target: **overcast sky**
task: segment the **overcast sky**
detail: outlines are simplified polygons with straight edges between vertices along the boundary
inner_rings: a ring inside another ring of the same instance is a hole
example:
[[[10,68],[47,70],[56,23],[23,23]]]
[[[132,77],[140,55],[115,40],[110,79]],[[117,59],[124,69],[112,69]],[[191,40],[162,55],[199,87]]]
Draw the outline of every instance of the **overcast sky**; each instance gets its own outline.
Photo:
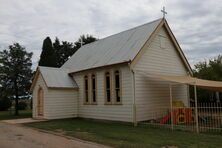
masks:
[[[166,1],[160,0],[0,0],[0,50],[2,50],[14,42],[18,42],[26,47],[27,50],[33,52],[33,62],[35,66],[39,58],[43,39],[47,36],[50,36],[53,41],[56,36],[61,40],[73,42],[82,34],[91,34],[98,38],[102,38],[136,26],[163,17],[160,11],[163,5],[165,6],[168,13],[166,17],[169,24],[173,32],[180,44],[191,65],[208,58],[212,58],[222,53],[222,0],[170,0]]]

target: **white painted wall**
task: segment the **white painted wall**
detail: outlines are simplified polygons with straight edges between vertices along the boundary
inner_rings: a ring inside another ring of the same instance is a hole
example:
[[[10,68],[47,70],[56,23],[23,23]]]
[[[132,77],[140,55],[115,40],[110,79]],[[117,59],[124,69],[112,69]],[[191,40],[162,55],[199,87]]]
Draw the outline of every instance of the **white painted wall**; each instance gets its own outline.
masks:
[[[165,29],[166,28],[162,28],[157,34],[149,46],[145,46],[145,51],[134,67],[135,75],[136,97],[137,117],[137,121],[141,121],[150,119],[163,113],[163,111],[165,108],[170,106],[169,87],[169,82],[164,82],[158,81],[147,78],[143,74],[136,72],[141,70],[151,74],[170,75],[187,75],[187,71],[181,59],[167,33]],[[183,85],[178,85],[180,86],[173,87],[173,98],[182,100],[187,106],[188,101],[187,90],[188,92],[187,86]],[[160,36],[166,37],[164,39],[165,48],[161,48],[161,43]]]
[[[45,118],[50,119],[68,118],[77,116],[77,97],[78,93],[76,90],[58,89],[48,89],[47,97],[44,102],[46,107],[45,107],[44,111],[45,115]]]
[[[59,89],[49,89],[47,88],[43,79],[41,75],[39,75],[38,79],[33,91],[33,118],[37,118],[37,95],[39,87],[43,87],[42,88],[44,91],[44,117],[42,118],[49,119],[54,119],[65,118],[76,117],[77,115],[77,94],[78,96],[77,90]]]
[[[132,86],[132,76],[129,68],[128,65],[124,65],[126,66],[114,66],[110,68],[105,68],[94,70],[87,70],[89,71],[74,74],[74,78],[79,87],[79,103],[78,116],[80,117],[97,119],[121,121],[132,122],[132,93],[133,95]],[[119,69],[121,73],[122,81],[122,105],[114,105],[116,104],[110,105],[105,105],[104,76],[105,72],[109,70],[111,72],[118,69]],[[84,77],[86,74],[90,74],[92,73],[96,74],[97,84],[97,105],[84,105]]]
[[[38,91],[40,87],[43,89],[44,93],[44,101],[45,99],[45,95],[47,95],[48,91],[47,87],[43,79],[41,74],[39,74],[35,85],[34,87],[32,97],[33,95],[33,103],[32,116],[33,118],[37,118],[38,117],[37,112],[37,105]]]
[[[48,119],[75,117],[77,116],[85,118],[89,118],[120,121],[133,122],[133,81],[131,72],[128,65],[119,65],[110,67],[100,68],[93,70],[88,70],[84,72],[75,73],[73,76],[79,87],[78,91],[72,90],[50,89],[48,90],[40,74],[34,89],[33,94],[33,117],[36,117],[37,93],[40,85],[44,91],[44,117]],[[136,101],[137,121],[141,121],[150,119],[159,112],[161,107],[165,108],[169,106],[169,84],[165,82],[151,80],[136,71],[141,70],[154,74],[179,75],[187,75],[187,71],[169,37],[164,29],[162,29],[154,39],[149,47],[147,47],[145,52],[138,61],[134,67],[135,75]],[[121,71],[122,83],[122,105],[105,105],[104,73],[108,70],[112,72],[117,69]],[[96,74],[97,86],[97,105],[84,105],[84,76],[91,73]],[[183,86],[173,87],[173,99],[181,99],[186,104],[188,104],[187,87]],[[166,48],[160,48],[160,40],[159,35],[167,37],[165,41]]]

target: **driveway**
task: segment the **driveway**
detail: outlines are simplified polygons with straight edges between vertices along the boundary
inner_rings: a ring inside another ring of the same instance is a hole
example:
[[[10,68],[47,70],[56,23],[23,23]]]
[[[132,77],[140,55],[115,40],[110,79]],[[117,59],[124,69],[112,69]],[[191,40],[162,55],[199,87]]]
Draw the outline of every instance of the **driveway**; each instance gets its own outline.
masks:
[[[26,127],[20,126],[16,124],[12,124],[1,122],[0,123],[0,148],[97,148],[106,147],[101,145],[76,139],[69,139],[64,137],[51,134],[42,132]]]

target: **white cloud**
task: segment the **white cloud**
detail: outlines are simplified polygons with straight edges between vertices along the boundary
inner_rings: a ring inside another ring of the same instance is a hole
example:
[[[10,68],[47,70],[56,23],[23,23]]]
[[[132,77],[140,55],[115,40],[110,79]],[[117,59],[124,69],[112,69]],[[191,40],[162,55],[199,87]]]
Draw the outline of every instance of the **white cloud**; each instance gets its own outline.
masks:
[[[34,52],[33,59],[33,63],[37,63],[41,50],[42,42],[45,37],[50,36],[53,40],[56,35],[62,40],[65,40],[73,42],[82,34],[88,33],[100,38],[116,33],[161,17],[160,9],[164,4],[166,7],[168,12],[167,16],[168,22],[192,65],[199,60],[210,58],[222,53],[221,43],[222,35],[222,19],[220,15],[222,11],[222,0],[213,1],[189,0],[183,1],[173,0],[163,3],[162,0],[108,0],[54,0],[0,0],[0,44],[1,50],[14,42],[18,42],[26,46],[27,50]]]

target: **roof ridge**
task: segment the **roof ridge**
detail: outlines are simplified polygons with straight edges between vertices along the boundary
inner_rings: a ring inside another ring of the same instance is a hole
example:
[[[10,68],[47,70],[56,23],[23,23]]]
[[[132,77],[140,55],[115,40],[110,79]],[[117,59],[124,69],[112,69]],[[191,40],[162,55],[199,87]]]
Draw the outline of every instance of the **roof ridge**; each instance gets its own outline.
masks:
[[[89,44],[87,44],[83,46],[64,63],[61,68],[66,68],[73,71],[79,71],[83,69],[95,68],[97,67],[119,63],[133,59],[139,51],[143,45],[156,28],[164,19],[162,17],[161,19],[157,19],[152,21],[120,32],[106,37],[104,38]],[[102,57],[99,56],[101,51]],[[92,49],[94,50],[89,50]],[[119,52],[120,54],[117,53]]]
[[[41,68],[45,69],[58,70],[64,70],[62,71],[67,70],[68,70],[68,68],[62,67],[52,67],[42,66],[38,66],[41,70]]]

